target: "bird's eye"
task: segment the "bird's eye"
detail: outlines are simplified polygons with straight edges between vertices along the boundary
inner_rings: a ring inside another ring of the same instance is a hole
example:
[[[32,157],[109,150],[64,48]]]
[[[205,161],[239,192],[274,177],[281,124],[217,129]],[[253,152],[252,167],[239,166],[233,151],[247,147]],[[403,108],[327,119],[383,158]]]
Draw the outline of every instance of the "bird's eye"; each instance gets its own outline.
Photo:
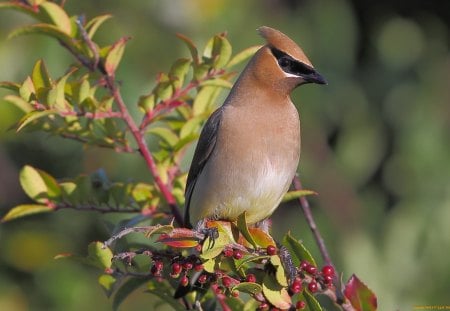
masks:
[[[278,59],[279,66],[283,69],[289,69],[291,66],[291,62],[292,64],[291,60],[285,57],[282,57]]]

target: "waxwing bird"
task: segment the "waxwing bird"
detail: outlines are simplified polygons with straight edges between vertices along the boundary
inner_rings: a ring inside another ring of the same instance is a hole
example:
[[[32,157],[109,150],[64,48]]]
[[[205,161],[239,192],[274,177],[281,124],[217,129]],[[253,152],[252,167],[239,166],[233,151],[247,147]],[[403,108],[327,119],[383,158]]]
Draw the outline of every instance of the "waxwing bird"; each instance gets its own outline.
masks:
[[[208,119],[201,133],[188,175],[185,196],[186,200],[185,217],[185,226],[190,227],[205,219],[234,221],[246,210],[248,224],[254,224],[270,216],[278,206],[289,187],[297,170],[300,154],[300,123],[298,113],[290,98],[290,94],[297,86],[308,83],[326,84],[325,80],[314,68],[300,47],[286,35],[272,28],[264,26],[258,29],[261,36],[266,40],[266,44],[257,51],[237,80],[225,101]]]

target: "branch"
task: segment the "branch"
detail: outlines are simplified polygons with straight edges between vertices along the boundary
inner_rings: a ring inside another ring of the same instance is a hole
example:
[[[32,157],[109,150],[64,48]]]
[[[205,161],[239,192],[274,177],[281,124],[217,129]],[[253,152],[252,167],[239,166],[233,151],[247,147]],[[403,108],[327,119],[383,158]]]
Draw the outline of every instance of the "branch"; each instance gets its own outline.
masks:
[[[62,202],[63,203],[57,203],[51,206],[55,209],[53,210],[64,209],[73,209],[83,211],[94,211],[102,213],[109,213],[113,212],[118,213],[136,213],[141,212],[141,210],[137,208],[120,208],[115,206],[105,205],[82,204],[77,205],[75,204],[66,203]]]

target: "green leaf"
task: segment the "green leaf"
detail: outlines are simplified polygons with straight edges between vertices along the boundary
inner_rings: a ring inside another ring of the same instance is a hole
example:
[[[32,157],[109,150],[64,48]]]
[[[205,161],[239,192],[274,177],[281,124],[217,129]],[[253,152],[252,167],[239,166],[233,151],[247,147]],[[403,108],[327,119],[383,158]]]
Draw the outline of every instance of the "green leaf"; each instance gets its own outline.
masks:
[[[323,310],[319,303],[316,299],[312,294],[305,290],[306,291],[301,291],[303,292],[299,294],[299,300],[304,301],[306,304],[305,310],[310,311],[323,311]]]
[[[245,212],[240,215],[239,216],[237,220],[237,226],[239,229],[239,230],[246,240],[256,249],[257,247],[257,245],[249,231],[248,227],[247,226],[246,216],[246,212]]]
[[[293,254],[295,255],[299,262],[303,260],[305,260],[312,264],[312,265],[317,266],[317,265],[314,259],[309,251],[304,247],[303,243],[302,243],[295,239],[291,236],[290,232],[289,232],[283,237],[283,242],[288,248],[292,250]]]
[[[18,92],[21,86],[20,84],[13,82],[5,81],[1,81],[0,84],[0,88],[4,88],[13,91]]]
[[[212,86],[224,88],[229,89],[231,89],[233,85],[230,81],[224,79],[216,78],[215,79],[211,79],[203,81],[200,85],[203,86]]]
[[[22,98],[18,96],[14,95],[8,95],[3,98],[3,99],[8,102],[12,104],[13,104],[24,112],[27,113],[29,113],[34,110],[33,106],[28,102]]]
[[[57,27],[53,25],[47,24],[35,24],[33,25],[29,25],[18,28],[11,32],[8,36],[9,40],[10,39],[23,35],[34,34],[41,34],[50,36],[61,41],[65,44],[75,49],[75,42],[71,38],[71,37]]]
[[[215,36],[213,54],[215,59],[214,62],[214,68],[219,69],[225,67],[225,66],[229,61],[232,54],[232,47],[230,43],[224,34],[217,36]]]
[[[85,27],[87,31],[88,35],[89,38],[92,39],[100,26],[106,21],[111,18],[112,18],[112,15],[108,14],[105,15],[97,16],[92,19],[87,23]]]
[[[198,50],[192,41],[192,40],[185,36],[181,34],[177,34],[176,36],[184,42],[187,46],[190,51],[191,55],[195,65],[199,64]]]
[[[217,95],[216,90],[217,92],[217,87],[213,86],[205,86],[207,87],[202,87],[195,98],[195,99],[193,103],[193,112],[194,116],[197,116],[207,112],[209,107],[216,97]]]
[[[254,46],[246,49],[245,49],[234,56],[228,63],[226,67],[229,68],[230,68],[244,61],[253,56],[256,52],[258,50],[262,47],[260,46]]]
[[[20,182],[22,187],[27,195],[32,199],[40,203],[47,203],[48,198],[55,198],[61,195],[61,190],[58,184],[54,178],[48,174],[42,171],[27,165],[21,170],[20,175]]]
[[[277,281],[281,286],[286,287],[288,286],[287,277],[286,279],[285,271],[280,258],[278,255],[274,255],[270,257],[270,261],[271,263],[276,269],[275,277]]]
[[[117,280],[116,279],[116,278],[109,274],[102,274],[98,279],[98,283],[103,287],[108,297],[109,297],[113,290]]]
[[[257,283],[247,282],[241,282],[232,288],[231,291],[238,290],[238,291],[246,293],[252,295],[262,292],[262,287],[261,285]]]
[[[219,256],[225,247],[233,242],[232,238],[226,230],[221,224],[217,222],[216,227],[218,231],[218,237],[212,242],[210,238],[211,237],[207,237],[203,243],[201,257],[204,259],[211,259]]]
[[[47,15],[48,19],[56,25],[60,30],[70,36],[72,28],[70,18],[66,13],[63,8],[62,8],[54,2],[46,1],[40,4],[40,10],[43,14]]]
[[[90,243],[88,247],[88,252],[87,261],[91,264],[103,270],[111,267],[112,263],[113,254],[111,250],[107,247],[105,247],[103,243],[98,241],[97,241]]]
[[[152,134],[157,136],[164,140],[169,146],[173,147],[177,143],[179,139],[177,135],[171,130],[167,128],[161,127],[153,127],[155,128],[150,128],[148,131],[149,134]]]
[[[286,202],[297,199],[304,196],[313,195],[317,195],[317,192],[311,190],[307,190],[304,189],[300,190],[296,190],[287,192],[284,196],[282,200],[283,203]]]
[[[17,127],[16,132],[18,132],[24,128],[27,125],[33,121],[46,116],[51,115],[56,113],[56,111],[52,110],[46,110],[44,111],[32,111],[23,116],[19,122]]]
[[[52,86],[51,78],[50,77],[47,69],[42,59],[39,59],[35,64],[33,68],[31,79],[32,79],[35,90],[38,91],[43,88],[51,88]]]
[[[351,304],[356,311],[377,311],[377,298],[373,292],[361,281],[359,279],[356,275],[353,274],[345,286],[344,293],[345,297],[349,300]]]
[[[26,101],[30,101],[31,97],[31,95],[36,93],[34,85],[32,79],[31,81],[31,77],[28,76],[25,80],[20,87],[19,92],[20,95],[22,99],[23,99]]]
[[[114,296],[112,305],[112,309],[117,311],[119,307],[124,300],[135,290],[141,286],[149,280],[145,278],[130,278],[119,288]]]
[[[289,309],[292,304],[291,299],[286,289],[278,283],[274,277],[270,274],[266,274],[263,281],[262,288],[263,293],[266,298],[271,304],[280,309],[285,310]]]
[[[176,89],[181,87],[183,84],[186,76],[189,71],[190,66],[192,61],[186,58],[182,58],[175,61],[170,70],[169,75],[170,78],[173,82],[173,84]]]
[[[18,218],[34,214],[50,212],[50,211],[54,211],[54,209],[46,205],[30,204],[25,204],[23,205],[19,205],[15,207],[8,211],[8,212],[1,220],[1,222],[4,222],[12,220]]]
[[[149,94],[151,95],[141,96],[139,99],[138,105],[144,112],[148,112],[153,110],[156,103],[155,95],[153,94]]]
[[[58,80],[55,90],[55,100],[54,104],[55,108],[56,108],[63,110],[67,110],[67,109],[69,105],[65,98],[65,88],[67,80],[69,77],[75,70],[75,69],[70,70],[68,73]]]
[[[122,58],[124,52],[125,46],[125,45],[130,38],[131,37],[123,37],[120,39],[112,45],[106,57],[105,62],[105,70],[108,75],[113,76],[114,76],[116,70]]]

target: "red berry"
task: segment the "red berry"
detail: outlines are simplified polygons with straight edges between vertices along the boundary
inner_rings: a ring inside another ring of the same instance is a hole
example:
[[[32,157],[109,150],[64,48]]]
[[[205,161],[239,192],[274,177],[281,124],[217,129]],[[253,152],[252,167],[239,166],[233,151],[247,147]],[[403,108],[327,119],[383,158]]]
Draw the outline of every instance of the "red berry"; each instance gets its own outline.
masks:
[[[230,277],[225,276],[222,278],[222,282],[223,286],[227,287],[226,288],[230,287],[233,281],[232,280]]]
[[[273,245],[268,245],[266,251],[267,249],[267,254],[271,256],[276,254],[277,250],[277,248]]]
[[[206,283],[206,282],[208,278],[209,277],[205,274],[203,274],[199,276],[198,281],[201,285],[202,284]]]
[[[322,268],[322,274],[325,276],[333,276],[335,275],[335,271],[333,267],[331,265],[327,265]]]
[[[232,296],[235,297],[239,297],[240,294],[238,290],[233,290],[231,293]]]
[[[218,286],[215,291],[217,295],[218,294],[223,294],[224,292],[224,288],[222,286]]]
[[[194,270],[198,272],[204,270],[204,268],[203,264],[198,264],[194,266]]]
[[[296,309],[298,310],[302,310],[306,307],[306,303],[303,301],[298,301],[296,305]]]
[[[256,281],[256,276],[253,274],[248,274],[246,277],[246,282],[248,282],[255,283]]]
[[[318,289],[318,286],[316,282],[315,281],[311,281],[308,285],[308,288],[311,293],[315,293]]]
[[[154,264],[155,268],[159,271],[161,271],[163,268],[163,262],[161,261],[155,261]]]
[[[237,260],[242,259],[243,255],[241,251],[239,250],[234,250],[233,255],[233,257]]]
[[[182,266],[178,263],[173,263],[172,266],[172,271],[171,271],[173,275],[178,275],[182,270]]]
[[[301,292],[302,288],[302,285],[300,281],[295,281],[291,284],[290,289],[293,294],[297,294],[297,293]]]
[[[324,283],[327,285],[331,285],[333,281],[333,276],[329,275],[326,275],[322,278],[324,279]]]
[[[187,262],[183,263],[183,268],[186,270],[191,270],[193,268],[193,264],[190,262]]]
[[[233,250],[230,248],[225,248],[223,251],[224,256],[227,257],[232,257],[233,255]]]
[[[258,310],[268,310],[269,306],[268,303],[264,302],[263,302],[259,305]]]
[[[310,263],[308,261],[304,260],[303,260],[300,265],[300,269],[304,271],[305,271],[308,266],[310,266]]]
[[[180,285],[184,287],[188,285],[189,283],[189,278],[185,275],[183,275],[180,280]]]
[[[308,265],[305,270],[308,273],[312,275],[316,274],[317,273],[317,269],[316,267],[312,265]]]

